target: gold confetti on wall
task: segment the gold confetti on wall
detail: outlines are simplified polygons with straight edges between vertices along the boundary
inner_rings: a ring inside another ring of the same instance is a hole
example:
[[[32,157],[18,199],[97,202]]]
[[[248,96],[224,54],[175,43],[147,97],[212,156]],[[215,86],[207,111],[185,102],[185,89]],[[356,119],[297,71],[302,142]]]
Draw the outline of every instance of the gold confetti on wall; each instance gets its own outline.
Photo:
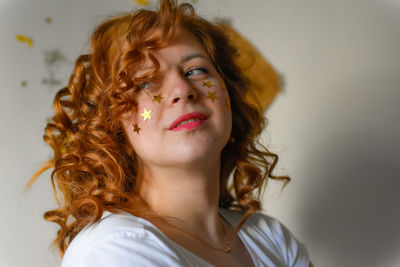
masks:
[[[27,43],[29,47],[32,47],[33,45],[33,39],[30,37],[23,35],[16,35],[16,40],[19,42],[23,43]]]
[[[241,35],[233,29],[230,25],[224,24],[223,29],[228,35],[233,43],[238,49],[240,54],[238,60],[239,65],[243,68],[246,75],[251,80],[251,90],[254,92],[262,107],[265,110],[276,96],[280,89],[280,78],[278,74],[261,54],[257,50],[252,44]]]
[[[46,23],[48,24],[52,23],[52,18],[51,17],[47,17],[45,20]]]
[[[147,6],[149,4],[149,0],[135,0],[136,3],[140,5]]]

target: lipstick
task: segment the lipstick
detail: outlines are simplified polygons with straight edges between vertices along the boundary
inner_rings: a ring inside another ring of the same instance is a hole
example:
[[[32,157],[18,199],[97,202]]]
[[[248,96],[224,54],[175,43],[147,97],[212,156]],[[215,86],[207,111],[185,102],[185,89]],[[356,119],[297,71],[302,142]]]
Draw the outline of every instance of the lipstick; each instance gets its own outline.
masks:
[[[197,112],[193,112],[193,113],[184,114],[178,118],[170,125],[169,130],[176,131],[183,130],[187,130],[196,128],[203,124],[207,119],[207,116],[201,113]]]

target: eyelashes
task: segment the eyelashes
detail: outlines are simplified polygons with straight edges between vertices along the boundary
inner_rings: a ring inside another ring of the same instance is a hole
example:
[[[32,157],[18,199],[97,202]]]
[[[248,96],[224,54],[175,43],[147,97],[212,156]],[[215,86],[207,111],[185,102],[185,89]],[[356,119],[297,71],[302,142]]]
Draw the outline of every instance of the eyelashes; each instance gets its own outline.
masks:
[[[183,75],[186,77],[196,76],[200,75],[207,74],[209,73],[207,69],[202,67],[195,67],[197,68],[193,68],[188,71]]]
[[[139,85],[140,88],[144,90],[149,89],[151,87],[152,83],[153,82],[147,81],[149,82],[141,82]]]
[[[153,86],[154,80],[153,82],[150,78],[149,80],[146,80],[138,82],[137,83],[135,87],[135,93],[137,93],[141,91],[142,91],[146,92],[150,90]]]
[[[147,93],[150,93],[160,86],[158,79],[154,78],[151,78],[147,79],[143,79],[142,81],[138,82],[136,86],[135,87],[135,92],[138,92],[143,91]],[[209,70],[207,68],[201,67],[194,67],[183,73],[184,77],[186,78],[195,80],[200,79],[204,79],[209,74]]]
[[[157,82],[153,79],[147,79],[149,80],[139,81],[135,87],[135,93],[138,93],[143,92],[150,96],[152,96],[157,93],[159,86]]]

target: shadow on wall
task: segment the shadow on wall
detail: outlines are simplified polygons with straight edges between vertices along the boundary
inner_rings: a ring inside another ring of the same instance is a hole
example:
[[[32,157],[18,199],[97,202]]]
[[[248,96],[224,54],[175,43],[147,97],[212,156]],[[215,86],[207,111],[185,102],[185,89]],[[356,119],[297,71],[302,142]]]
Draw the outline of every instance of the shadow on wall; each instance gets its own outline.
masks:
[[[351,129],[327,141],[316,155],[324,155],[320,157],[315,157],[313,162],[304,162],[310,166],[324,166],[322,170],[311,170],[307,175],[318,176],[318,187],[310,191],[302,207],[303,228],[306,235],[311,237],[313,245],[325,251],[333,257],[334,266],[395,266],[393,261],[399,258],[400,242],[400,214],[399,210],[400,198],[400,173],[399,169],[400,149],[399,141],[400,133],[398,126],[392,125],[385,129],[369,127],[362,129]]]

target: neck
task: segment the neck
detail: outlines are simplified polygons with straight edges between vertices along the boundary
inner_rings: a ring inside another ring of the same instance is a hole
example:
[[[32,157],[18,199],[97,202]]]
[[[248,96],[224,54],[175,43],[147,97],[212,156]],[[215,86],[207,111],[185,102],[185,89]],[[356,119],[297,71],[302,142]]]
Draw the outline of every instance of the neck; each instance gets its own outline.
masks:
[[[218,213],[218,204],[220,187],[219,183],[220,167],[220,162],[217,160],[208,165],[202,164],[196,164],[196,166],[188,166],[177,168],[160,167],[144,168],[143,173],[138,180],[138,194],[145,202],[149,209],[164,219],[163,221],[184,231],[195,234],[216,243],[220,243],[224,237],[221,231],[221,222]]]

